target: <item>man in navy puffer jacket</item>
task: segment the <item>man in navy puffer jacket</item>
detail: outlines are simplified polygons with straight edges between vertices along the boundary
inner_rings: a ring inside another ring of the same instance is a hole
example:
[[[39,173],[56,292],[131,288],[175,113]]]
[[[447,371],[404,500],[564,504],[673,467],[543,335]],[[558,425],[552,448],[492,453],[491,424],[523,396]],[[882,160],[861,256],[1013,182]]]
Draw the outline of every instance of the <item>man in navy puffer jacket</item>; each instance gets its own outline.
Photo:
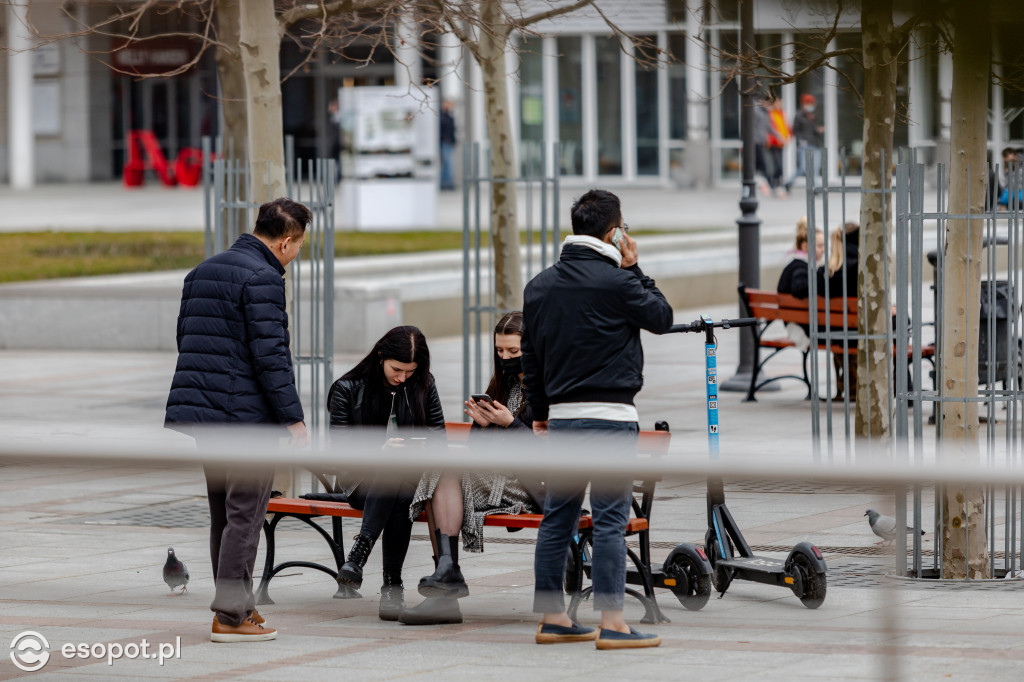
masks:
[[[284,285],[285,266],[299,254],[311,215],[307,207],[284,198],[261,205],[253,234],[242,234],[231,248],[204,261],[186,276],[177,326],[178,360],[167,404],[165,426],[194,435],[198,442],[244,449],[242,430],[226,430],[227,425],[282,425],[296,445],[308,443],[301,404],[294,383]],[[276,630],[263,626],[252,593],[252,575],[263,521],[271,492],[273,469],[239,470],[210,465],[204,467],[211,514],[211,555],[216,592],[211,608],[216,613],[210,639],[219,642],[256,641],[276,638]]]

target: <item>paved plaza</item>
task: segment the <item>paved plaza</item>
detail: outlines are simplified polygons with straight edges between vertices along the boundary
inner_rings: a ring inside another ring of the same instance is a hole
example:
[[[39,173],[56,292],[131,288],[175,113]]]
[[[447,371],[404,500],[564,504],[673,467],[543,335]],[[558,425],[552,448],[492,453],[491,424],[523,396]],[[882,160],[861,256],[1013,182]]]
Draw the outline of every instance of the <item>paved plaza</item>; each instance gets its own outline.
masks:
[[[9,464],[0,478],[0,642],[32,630],[49,640],[51,657],[41,672],[23,673],[9,659],[0,664],[0,679],[24,675],[44,680],[69,674],[102,678],[400,679],[499,680],[578,679],[883,679],[1016,679],[1023,664],[1024,584],[1006,581],[970,586],[922,584],[890,577],[893,557],[875,543],[863,514],[866,507],[892,508],[885,490],[857,485],[822,487],[806,481],[765,484],[744,479],[727,484],[729,505],[752,545],[769,556],[782,557],[791,545],[807,539],[822,547],[829,566],[827,600],[819,610],[808,610],[786,589],[738,582],[699,612],[686,612],[669,591],[659,591],[659,602],[672,623],[643,627],[664,637],[660,649],[599,653],[589,644],[541,646],[532,643],[538,617],[531,613],[533,533],[488,529],[485,553],[461,561],[472,591],[461,603],[466,620],[462,625],[413,627],[378,620],[380,551],[371,554],[361,600],[334,600],[334,582],[319,572],[296,568],[275,578],[270,593],[276,603],[260,609],[281,635],[271,643],[220,645],[209,642],[212,597],[203,478],[198,468],[91,468]],[[180,442],[180,437],[159,427],[175,358],[173,353],[88,353],[8,351],[0,353],[0,428],[9,442],[36,442],[45,438],[73,444],[99,435],[132,440],[144,457],[146,444]],[[646,429],[657,419],[669,420],[674,434],[670,458],[705,459],[701,342],[697,336],[645,337],[647,384],[637,403]],[[809,458],[810,411],[801,384],[786,381],[782,390],[744,404],[739,393],[721,395],[722,452]],[[703,480],[667,479],[660,484],[653,516],[652,546],[659,561],[677,541],[701,542],[705,517]],[[461,341],[450,338],[431,340],[435,371],[448,419],[458,418]],[[325,545],[308,529],[292,521],[279,530],[279,559],[331,561]],[[65,658],[61,647],[116,643],[130,652],[145,639],[154,652],[179,645],[168,660]],[[161,579],[161,565],[171,545],[193,576],[187,594],[172,597]],[[424,526],[417,524],[404,575],[409,586],[432,568]],[[728,376],[737,353],[735,332],[719,333],[722,374]],[[358,358],[348,355],[336,358],[339,373]],[[584,624],[598,622],[586,604],[580,611]],[[689,322],[698,311],[681,311],[676,320]],[[734,314],[728,307],[709,311],[718,317]],[[632,621],[640,618],[640,608],[627,606]],[[346,537],[356,533],[354,522],[346,521]],[[407,601],[418,604],[420,597],[410,588]]]
[[[48,639],[50,658],[40,672],[22,672],[9,656],[0,665],[0,678],[50,679],[71,674],[96,678],[295,679],[309,680],[444,679],[448,680],[651,679],[863,680],[890,679],[1016,680],[1023,665],[1024,581],[995,581],[970,585],[925,583],[892,578],[894,559],[890,549],[877,546],[863,513],[868,506],[891,512],[892,494],[881,488],[856,484],[824,486],[811,481],[727,481],[730,509],[757,552],[782,559],[795,543],[809,540],[821,547],[829,566],[827,600],[819,610],[808,610],[786,589],[739,582],[698,612],[685,611],[670,592],[659,591],[659,603],[672,623],[640,626],[664,637],[658,649],[598,653],[591,644],[540,646],[532,643],[538,617],[531,613],[533,533],[488,529],[485,554],[465,556],[462,563],[472,594],[460,603],[466,619],[462,625],[411,627],[378,620],[380,553],[371,554],[360,600],[334,600],[334,581],[316,571],[296,567],[276,577],[270,589],[276,603],[260,609],[281,635],[271,643],[224,645],[209,643],[213,587],[208,556],[208,518],[202,472],[198,467],[75,467],[11,461],[0,465],[0,641],[11,642],[29,630]],[[91,352],[0,350],[0,436],[8,444],[49,442],[73,446],[101,436],[125,441],[145,457],[147,446],[190,446],[191,441],[160,427],[176,355],[168,352]],[[27,229],[202,229],[202,193],[151,187],[133,193],[113,185],[42,186],[24,195],[0,187],[0,231]],[[643,429],[666,419],[673,432],[670,460],[706,460],[702,341],[697,335],[656,337],[644,334],[646,388],[637,398]],[[737,455],[811,462],[811,410],[801,383],[789,381],[750,404],[738,393],[721,394],[722,459]],[[736,191],[676,192],[627,188],[621,192],[630,225],[735,231]],[[659,484],[653,516],[652,549],[659,562],[677,542],[702,542],[706,517],[704,481],[671,476]],[[460,420],[461,338],[431,338],[432,364],[448,420]],[[331,561],[325,544],[298,522],[285,522],[278,532],[279,560]],[[788,234],[807,204],[799,191],[788,201],[768,198],[760,205],[766,233]],[[173,597],[160,578],[167,547],[173,547],[192,573],[188,593]],[[417,524],[404,575],[408,586],[433,569],[424,525]],[[728,379],[737,359],[738,331],[718,334],[720,375]],[[447,193],[440,204],[443,227],[456,227],[461,219],[461,198]],[[702,311],[717,317],[736,317],[735,306],[677,311],[677,322],[690,322]],[[790,351],[773,362],[773,373],[799,372],[799,354]],[[357,354],[335,356],[338,375],[356,363]],[[123,653],[118,660],[92,658],[99,646]],[[143,641],[166,660],[136,656]],[[598,622],[587,604],[579,611],[585,625]],[[925,561],[932,561],[933,537],[924,537]],[[628,603],[628,617],[637,622],[642,610]],[[345,521],[346,539],[356,534],[355,522]],[[406,596],[411,605],[421,599],[411,587]]]

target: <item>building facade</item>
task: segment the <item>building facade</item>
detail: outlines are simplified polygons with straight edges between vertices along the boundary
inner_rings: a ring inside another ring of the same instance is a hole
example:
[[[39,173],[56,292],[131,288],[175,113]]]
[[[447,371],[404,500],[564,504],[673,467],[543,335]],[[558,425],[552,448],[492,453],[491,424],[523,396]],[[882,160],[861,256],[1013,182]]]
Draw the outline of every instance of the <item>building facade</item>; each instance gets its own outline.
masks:
[[[509,88],[516,145],[524,171],[538,172],[542,148],[549,151],[546,172],[559,172],[567,183],[665,187],[737,184],[740,172],[740,94],[723,53],[735,52],[739,33],[738,3],[734,0],[597,0],[605,16],[623,31],[642,38],[646,47],[619,40],[599,13],[585,9],[534,26],[530,35],[517,37],[509,59]],[[152,130],[168,159],[220,131],[216,66],[212,52],[204,53],[189,70],[172,78],[150,77],[197,59],[196,46],[187,40],[156,42],[114,52],[112,39],[99,36],[68,37],[41,45],[24,33],[25,17],[44,35],[72,35],[77,27],[109,12],[109,3],[18,0],[0,14],[8,45],[35,48],[0,56],[0,183],[105,181],[119,178],[126,159],[129,130]],[[385,50],[349,45],[345,60],[326,51],[308,60],[293,43],[285,41],[281,55],[282,73],[295,72],[282,84],[284,127],[301,157],[326,156],[333,146],[329,105],[340,87],[438,82],[444,98],[456,100],[461,141],[486,140],[479,72],[449,35],[427,40],[432,54],[419,55],[415,27],[395,27],[408,33],[397,59]],[[931,37],[922,31],[899,66],[895,147],[914,147],[928,163],[948,156],[952,59],[929,48]],[[779,90],[787,118],[792,119],[802,94],[814,94],[825,130],[825,146],[834,153],[827,170],[839,173],[842,148],[847,175],[859,175],[862,127],[857,89],[863,78],[855,59],[838,59],[833,68],[820,68]],[[782,45],[816,40],[826,19],[821,4],[763,0],[754,5],[758,45],[785,61]],[[993,85],[990,98],[989,146],[996,154],[1004,145],[1024,142],[1024,94]],[[840,17],[840,32],[829,47],[857,47],[861,42],[856,8]],[[143,32],[195,31],[188,18],[157,12]],[[1020,58],[1020,46],[997,33],[993,41],[998,70]],[[795,147],[789,144],[784,154],[787,173],[795,166]],[[637,58],[658,49],[658,66]]]

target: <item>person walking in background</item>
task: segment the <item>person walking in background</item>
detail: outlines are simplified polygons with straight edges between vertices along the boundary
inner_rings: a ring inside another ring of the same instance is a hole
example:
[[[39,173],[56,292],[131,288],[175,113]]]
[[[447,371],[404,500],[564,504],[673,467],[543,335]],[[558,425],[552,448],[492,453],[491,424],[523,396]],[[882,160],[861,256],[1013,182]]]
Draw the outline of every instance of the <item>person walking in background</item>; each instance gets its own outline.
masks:
[[[770,106],[770,99],[767,95],[759,100],[753,108],[754,116],[755,173],[760,173],[764,179],[759,184],[760,193],[766,196],[774,189],[772,172],[769,166],[770,161],[766,146],[770,131],[771,124],[768,110]]]
[[[785,119],[780,98],[776,98],[771,101],[768,111],[769,124],[766,145],[769,157],[768,162],[770,166],[770,186],[777,197],[785,199],[788,195],[786,189],[782,188],[783,166],[783,149],[792,137],[790,129]]]
[[[339,183],[342,177],[341,164],[341,154],[342,150],[341,135],[341,114],[337,99],[332,99],[329,103],[328,108],[327,131],[328,153],[329,157],[335,161],[335,184]]]
[[[455,104],[450,100],[445,100],[442,105],[440,116],[440,129],[439,134],[441,163],[440,184],[441,190],[448,191],[455,189],[453,164],[454,151],[456,143],[456,126],[453,114]]]
[[[571,211],[573,234],[565,239],[559,261],[536,276],[525,288],[522,351],[525,395],[533,414],[533,432],[548,436],[551,453],[579,459],[580,479],[550,481],[536,543],[534,612],[544,614],[534,640],[541,644],[595,640],[598,649],[651,647],[660,644],[659,636],[636,632],[623,619],[626,549],[624,535],[632,501],[632,480],[628,475],[594,478],[590,491],[593,525],[592,571],[594,608],[601,611],[600,633],[573,622],[566,613],[563,586],[570,543],[576,530],[587,485],[587,468],[596,456],[621,457],[637,450],[638,416],[633,399],[643,384],[643,354],[639,330],[665,334],[673,324],[673,310],[653,281],[639,269],[636,242],[628,236],[618,197],[604,190],[590,190],[574,202]]]
[[[824,128],[818,120],[816,113],[816,98],[811,93],[805,93],[801,98],[801,108],[793,118],[792,133],[797,145],[796,170],[785,184],[786,191],[790,192],[797,177],[807,177],[808,173],[816,176],[820,168],[820,150]],[[808,148],[813,150],[813,165],[810,169],[806,168],[806,157]]]
[[[280,435],[290,435],[293,445],[302,446],[309,442],[293,374],[284,281],[285,267],[299,254],[311,216],[308,208],[284,197],[260,206],[253,234],[242,234],[228,250],[213,256],[192,270],[185,278],[177,327],[178,359],[166,407],[165,426],[194,435],[198,443],[243,451],[277,434],[249,434],[229,426],[262,424],[280,426]],[[246,466],[244,471],[225,466],[205,465],[211,524],[210,548],[215,590],[211,639],[215,642],[263,641],[276,638],[276,630],[265,626],[255,607],[251,581],[259,540],[271,492],[274,468]]]

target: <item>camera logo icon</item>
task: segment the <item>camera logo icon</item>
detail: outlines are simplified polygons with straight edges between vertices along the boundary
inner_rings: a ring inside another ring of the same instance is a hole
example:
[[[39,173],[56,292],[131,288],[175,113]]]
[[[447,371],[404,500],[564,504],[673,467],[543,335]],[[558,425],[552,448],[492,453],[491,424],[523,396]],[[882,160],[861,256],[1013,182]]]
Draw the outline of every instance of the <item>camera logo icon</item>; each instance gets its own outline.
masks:
[[[38,671],[46,665],[50,657],[49,644],[44,636],[34,631],[25,631],[15,636],[10,646],[11,650],[10,657],[15,666],[24,671],[29,672]]]

